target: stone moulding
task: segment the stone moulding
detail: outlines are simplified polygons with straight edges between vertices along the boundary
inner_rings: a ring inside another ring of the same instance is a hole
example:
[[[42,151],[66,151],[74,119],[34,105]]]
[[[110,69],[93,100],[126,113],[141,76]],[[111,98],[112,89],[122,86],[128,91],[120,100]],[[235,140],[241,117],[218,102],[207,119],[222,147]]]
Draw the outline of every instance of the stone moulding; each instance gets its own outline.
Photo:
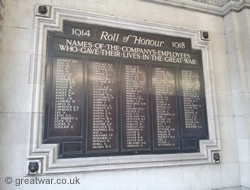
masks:
[[[176,7],[190,10],[205,13],[219,16],[223,17],[227,15],[229,13],[233,11],[235,12],[239,12],[245,8],[250,8],[250,0],[177,0],[179,1],[173,0],[167,0],[169,1],[163,0],[141,0],[149,3],[162,4],[160,5],[172,6]]]
[[[210,5],[222,7],[223,6],[231,0],[192,0],[194,1],[204,3]]]
[[[175,27],[163,24],[158,24],[147,22],[116,17],[77,11],[59,8],[51,8],[51,18],[35,17],[34,26],[34,49],[31,58],[29,83],[32,85],[32,101],[30,123],[28,134],[28,150],[27,161],[38,160],[41,165],[41,169],[39,174],[62,173],[72,172],[95,171],[129,169],[141,168],[174,166],[203,164],[214,163],[212,156],[214,152],[220,151],[219,131],[218,127],[216,101],[215,96],[213,96],[215,87],[213,79],[212,54],[209,42],[201,40],[200,31],[192,29]],[[43,128],[43,119],[44,107],[43,103],[44,97],[44,85],[46,56],[47,36],[47,31],[62,31],[63,21],[64,20],[93,24],[106,25],[112,27],[136,30],[144,32],[154,33],[172,36],[191,38],[193,49],[202,49],[203,68],[206,91],[205,89],[208,118],[209,134],[209,140],[200,140],[200,153],[194,153],[168,154],[146,155],[120,156],[93,157],[85,158],[58,159],[57,155],[58,151],[58,145],[54,144],[42,144]]]

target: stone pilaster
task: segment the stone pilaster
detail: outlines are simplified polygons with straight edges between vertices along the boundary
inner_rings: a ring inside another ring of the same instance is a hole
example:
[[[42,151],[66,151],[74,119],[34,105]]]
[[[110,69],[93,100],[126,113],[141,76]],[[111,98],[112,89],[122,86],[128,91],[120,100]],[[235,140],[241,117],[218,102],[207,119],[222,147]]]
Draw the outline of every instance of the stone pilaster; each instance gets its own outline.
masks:
[[[232,102],[235,121],[237,143],[241,177],[241,185],[248,187],[250,186],[250,179],[249,181],[250,171],[250,113],[250,53],[250,13],[249,9],[245,9],[238,13],[231,13],[227,15],[224,19],[225,31],[225,35],[227,43],[227,53],[228,61],[230,69],[231,82],[232,94]]]

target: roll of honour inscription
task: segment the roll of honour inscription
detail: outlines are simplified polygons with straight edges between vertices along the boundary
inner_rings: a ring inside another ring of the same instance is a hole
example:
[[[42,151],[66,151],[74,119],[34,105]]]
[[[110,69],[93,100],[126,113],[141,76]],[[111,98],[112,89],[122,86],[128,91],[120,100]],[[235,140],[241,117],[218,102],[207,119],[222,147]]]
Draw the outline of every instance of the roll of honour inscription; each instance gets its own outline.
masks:
[[[190,152],[199,152],[199,142],[191,147],[189,141],[197,141],[208,138],[208,132],[202,68],[202,58],[201,51],[192,49],[190,39],[153,34],[88,24],[64,21],[63,32],[48,32],[46,94],[46,102],[44,136],[45,143],[52,143],[67,144],[67,157],[84,156],[167,153]],[[76,153],[74,147],[70,153],[70,145],[79,144],[80,150]],[[60,147],[60,155],[65,156],[64,149]]]

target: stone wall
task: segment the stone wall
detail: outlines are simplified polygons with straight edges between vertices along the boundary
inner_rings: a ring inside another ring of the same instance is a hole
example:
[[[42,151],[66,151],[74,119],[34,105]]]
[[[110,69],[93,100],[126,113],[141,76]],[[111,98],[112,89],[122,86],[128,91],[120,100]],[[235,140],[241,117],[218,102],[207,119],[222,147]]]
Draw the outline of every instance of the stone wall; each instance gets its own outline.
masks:
[[[244,185],[250,187],[249,173],[250,169],[249,158],[249,137],[250,133],[249,124],[249,78],[250,74],[249,55],[249,11],[245,10],[240,13],[232,13],[225,17],[216,16],[175,7],[143,0],[77,0],[73,1],[63,0],[27,0],[23,1],[9,0],[5,2],[4,15],[2,26],[2,49],[0,53],[0,151],[0,189],[15,190],[48,189],[65,189],[106,190],[126,190],[146,190],[180,189],[187,190],[209,190],[217,188],[237,186]],[[183,166],[161,167],[119,170],[114,171],[88,172],[40,176],[39,178],[64,178],[68,179],[76,177],[80,178],[80,185],[31,185],[23,184],[19,186],[15,182],[26,174],[27,168],[27,147],[31,116],[32,90],[35,86],[30,81],[31,59],[34,41],[34,2],[67,9],[72,9],[81,11],[137,20],[141,22],[164,24],[175,27],[208,31],[210,36],[210,49],[212,57],[210,73],[214,76],[215,86],[212,96],[216,97],[218,110],[214,116],[219,120],[218,125],[220,129],[221,153],[221,164],[210,164]],[[12,184],[5,184],[4,179],[9,176],[14,180]],[[240,24],[240,18],[244,18],[246,23]],[[244,106],[244,112],[241,111]]]
[[[250,186],[250,140],[250,75],[250,23],[250,10],[244,10],[239,13],[231,13],[225,17],[225,33],[227,44],[227,52],[228,62],[230,70],[229,69],[232,91],[232,101],[236,135],[237,141],[239,159],[240,167],[241,178],[241,182],[243,186]]]

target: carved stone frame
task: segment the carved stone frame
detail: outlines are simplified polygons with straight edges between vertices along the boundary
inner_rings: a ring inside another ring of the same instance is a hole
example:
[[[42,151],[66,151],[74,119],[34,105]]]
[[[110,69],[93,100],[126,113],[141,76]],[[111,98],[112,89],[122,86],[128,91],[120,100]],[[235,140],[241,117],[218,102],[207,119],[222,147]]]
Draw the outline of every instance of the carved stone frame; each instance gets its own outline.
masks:
[[[220,150],[218,122],[215,116],[217,111],[215,95],[213,97],[215,87],[213,73],[212,54],[209,42],[201,39],[201,34],[199,30],[175,27],[163,24],[159,24],[115,17],[98,14],[77,11],[59,8],[51,8],[51,17],[35,17],[34,28],[34,50],[31,59],[31,65],[30,82],[32,85],[32,102],[30,124],[28,132],[28,161],[38,160],[40,167],[38,174],[63,173],[72,172],[95,171],[140,168],[159,167],[202,164],[214,163],[213,158],[213,153]],[[45,87],[45,69],[46,59],[47,31],[62,31],[63,24],[63,20],[67,20],[71,21],[105,25],[112,27],[135,30],[172,36],[191,38],[192,44],[192,48],[202,50],[203,67],[205,86],[206,102],[208,118],[209,140],[200,140],[200,153],[195,153],[163,154],[151,155],[114,156],[62,159],[58,159],[58,145],[54,144],[42,144],[43,132],[43,122]]]

